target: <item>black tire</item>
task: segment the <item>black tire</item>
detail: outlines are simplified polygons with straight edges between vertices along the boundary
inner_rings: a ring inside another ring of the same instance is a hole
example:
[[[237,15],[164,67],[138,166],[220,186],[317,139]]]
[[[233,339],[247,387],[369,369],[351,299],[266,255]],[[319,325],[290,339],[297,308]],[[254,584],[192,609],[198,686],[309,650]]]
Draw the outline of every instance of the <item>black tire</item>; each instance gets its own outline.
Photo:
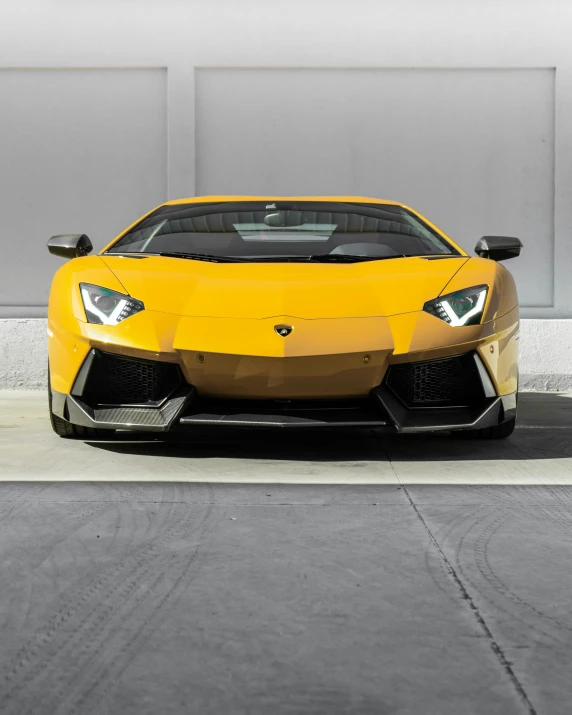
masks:
[[[486,428],[471,430],[460,430],[452,432],[452,436],[457,439],[506,439],[512,434],[515,428],[516,418],[513,418],[503,423]]]
[[[481,438],[486,439],[506,439],[512,434],[515,428],[516,418],[512,418],[503,423],[481,430],[482,433]]]
[[[49,367],[48,365],[48,398],[50,421],[53,431],[59,436],[63,438],[88,440],[93,439],[108,439],[114,434],[115,430],[109,429],[101,429],[86,427],[80,425],[76,425],[54,414],[52,410],[52,396]]]

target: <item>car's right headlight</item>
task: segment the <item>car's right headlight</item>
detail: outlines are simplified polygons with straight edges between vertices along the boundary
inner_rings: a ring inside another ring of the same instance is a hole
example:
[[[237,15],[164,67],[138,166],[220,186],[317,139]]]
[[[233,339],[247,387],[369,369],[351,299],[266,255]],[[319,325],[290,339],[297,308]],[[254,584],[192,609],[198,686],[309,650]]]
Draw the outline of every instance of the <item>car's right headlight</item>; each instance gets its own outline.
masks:
[[[481,321],[488,291],[488,286],[480,285],[443,296],[425,303],[423,310],[453,326],[478,325]]]
[[[142,301],[134,299],[128,295],[122,294],[103,287],[85,283],[80,283],[80,291],[88,323],[115,325],[129,317],[144,310],[144,305]]]

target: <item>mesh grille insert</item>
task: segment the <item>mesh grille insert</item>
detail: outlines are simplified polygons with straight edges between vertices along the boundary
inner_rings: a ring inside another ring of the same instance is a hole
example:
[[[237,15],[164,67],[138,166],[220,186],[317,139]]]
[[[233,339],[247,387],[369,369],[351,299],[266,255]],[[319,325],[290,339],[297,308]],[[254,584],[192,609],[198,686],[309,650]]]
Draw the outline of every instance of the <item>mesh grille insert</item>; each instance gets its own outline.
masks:
[[[171,393],[182,382],[179,367],[175,364],[145,360],[97,352],[87,382],[82,399],[92,406],[107,404],[107,405],[145,404],[161,401]]]
[[[476,365],[472,353],[467,355],[421,362],[407,363],[390,366],[386,380],[386,384],[401,400],[407,407],[423,407],[470,406],[484,399],[484,394]]]

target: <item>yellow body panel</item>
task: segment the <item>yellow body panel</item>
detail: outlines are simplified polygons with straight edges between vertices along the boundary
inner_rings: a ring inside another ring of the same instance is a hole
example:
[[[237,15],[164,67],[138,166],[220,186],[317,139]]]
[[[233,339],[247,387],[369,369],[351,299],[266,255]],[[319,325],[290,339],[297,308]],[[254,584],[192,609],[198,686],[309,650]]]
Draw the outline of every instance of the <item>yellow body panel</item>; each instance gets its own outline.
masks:
[[[48,311],[49,354],[52,389],[67,395],[88,352],[93,347],[107,352],[179,363],[187,381],[195,385],[202,395],[262,398],[327,398],[364,396],[382,380],[389,364],[456,355],[477,349],[499,395],[512,394],[517,388],[518,332],[518,303],[513,279],[508,271],[496,262],[468,256],[450,238],[433,226],[462,255],[438,260],[412,258],[344,264],[250,263],[213,263],[152,256],[136,259],[113,254],[76,258],[63,265],[54,276]],[[129,294],[145,303],[145,310],[112,327],[87,323],[79,291],[79,282],[91,283]],[[425,302],[444,294],[481,284],[490,286],[482,325],[455,328],[422,310]],[[250,200],[301,200],[376,203],[395,203],[360,197],[227,197],[217,196],[173,201],[168,204]],[[273,327],[281,322],[293,326],[288,338],[278,336]]]
[[[469,259],[465,256],[433,261],[417,258],[344,264],[296,263],[212,263],[151,256],[142,259],[107,255],[101,258],[130,295],[142,300],[148,310],[200,317],[247,319],[259,319],[283,315],[311,319],[377,317],[421,310],[428,296],[437,297],[445,284]]]

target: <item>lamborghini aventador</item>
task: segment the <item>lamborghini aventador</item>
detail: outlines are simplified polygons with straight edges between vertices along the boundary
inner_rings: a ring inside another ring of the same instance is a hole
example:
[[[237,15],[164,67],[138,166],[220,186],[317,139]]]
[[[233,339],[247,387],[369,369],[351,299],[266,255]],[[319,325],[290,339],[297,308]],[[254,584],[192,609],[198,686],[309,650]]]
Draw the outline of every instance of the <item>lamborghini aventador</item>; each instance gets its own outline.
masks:
[[[97,438],[115,430],[183,433],[200,425],[263,428],[329,428],[374,427],[389,433],[445,430],[478,437],[505,438],[514,430],[517,406],[519,311],[514,279],[499,262],[519,255],[522,245],[518,238],[487,236],[478,241],[472,257],[428,220],[404,204],[360,197],[260,197],[214,196],[169,201],[140,218],[95,256],[86,234],[55,235],[48,242],[50,253],[70,259],[57,270],[51,288],[48,313],[50,418],[54,431],[62,437]]]

